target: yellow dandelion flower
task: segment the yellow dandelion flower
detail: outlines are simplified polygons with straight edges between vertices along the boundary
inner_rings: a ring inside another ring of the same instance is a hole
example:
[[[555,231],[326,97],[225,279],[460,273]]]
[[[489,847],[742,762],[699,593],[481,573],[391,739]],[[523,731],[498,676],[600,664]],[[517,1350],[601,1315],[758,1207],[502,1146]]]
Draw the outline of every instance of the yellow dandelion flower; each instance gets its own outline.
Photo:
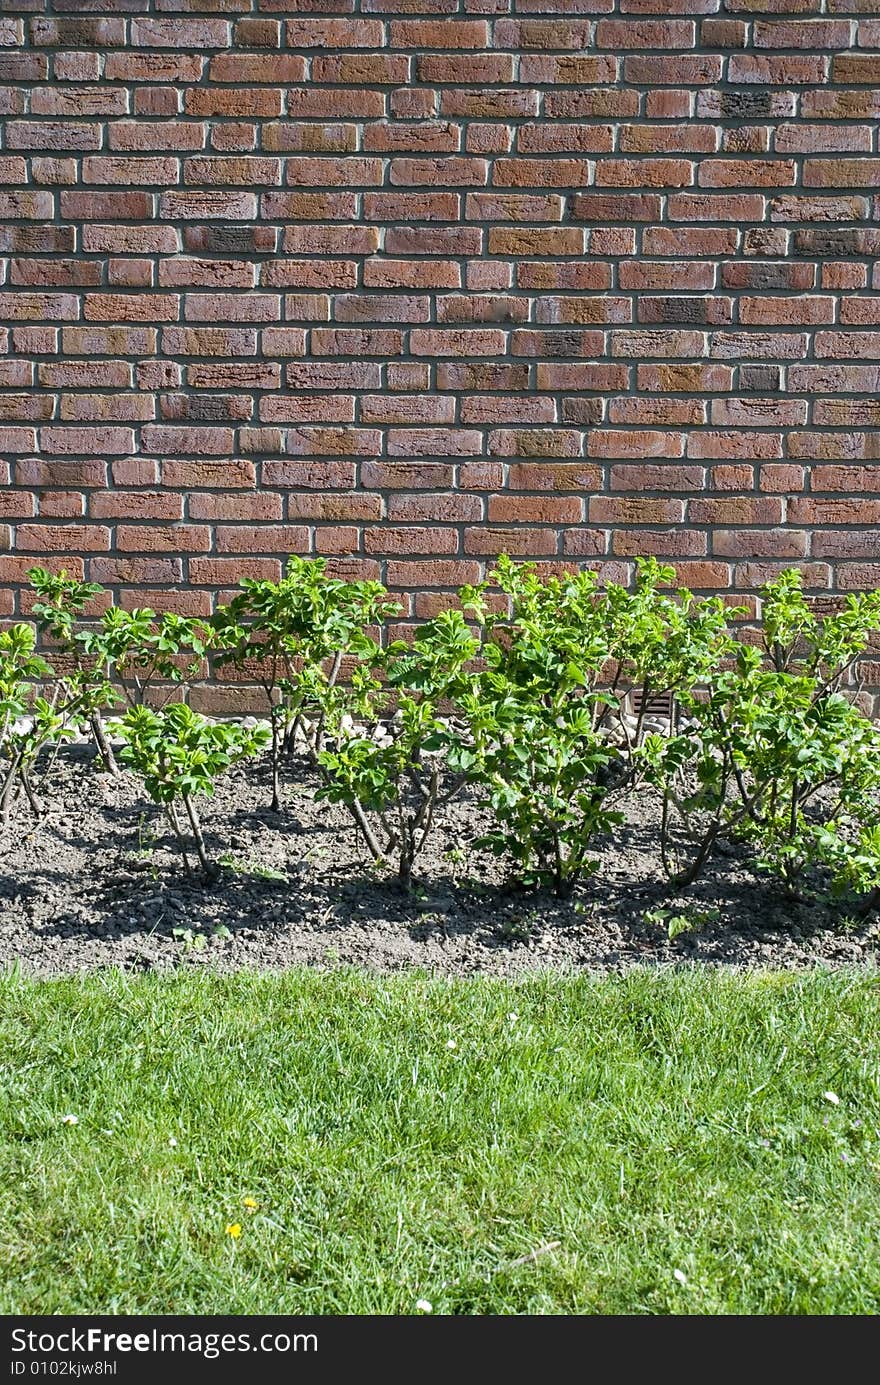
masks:
[[[242,1233],[242,1226],[238,1223],[231,1223],[226,1225],[226,1233],[233,1239],[238,1239]]]
[[[256,1199],[250,1196],[243,1197],[243,1206],[249,1209],[256,1209],[259,1205]]]

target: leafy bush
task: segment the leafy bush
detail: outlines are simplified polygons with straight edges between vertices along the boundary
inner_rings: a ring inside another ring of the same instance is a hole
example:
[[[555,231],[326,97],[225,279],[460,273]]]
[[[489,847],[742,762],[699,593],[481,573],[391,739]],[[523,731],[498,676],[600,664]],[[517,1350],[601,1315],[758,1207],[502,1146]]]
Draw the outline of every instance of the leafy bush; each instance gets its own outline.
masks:
[[[415,862],[429,837],[438,812],[463,786],[475,758],[464,737],[442,713],[445,705],[462,703],[473,680],[466,669],[480,648],[461,611],[446,610],[417,629],[412,645],[396,640],[384,651],[374,645],[371,660],[356,671],[350,690],[325,685],[318,692],[330,742],[317,756],[325,781],[317,796],[346,805],[376,862],[383,865],[395,864],[402,887],[411,888]],[[397,703],[392,719],[383,721],[392,699]]]
[[[644,685],[646,695],[668,693],[693,684],[713,666],[726,642],[727,613],[721,600],[697,601],[689,591],[664,592],[676,573],[651,559],[639,562],[634,590],[615,584],[600,592],[597,576],[589,571],[543,578],[532,564],[518,565],[503,557],[485,584],[462,591],[462,601],[483,627],[485,672],[462,709],[470,724],[476,756],[471,775],[485,790],[497,824],[481,842],[515,862],[522,883],[551,887],[563,897],[597,867],[591,852],[595,836],[610,830],[623,819],[613,800],[635,782],[642,766],[635,752],[642,735],[642,709],[632,731],[622,710],[622,692],[633,683]],[[492,613],[485,596],[495,586],[507,600],[506,610]]]
[[[0,801],[0,826],[7,824],[14,799],[23,787],[34,810],[39,811],[30,778],[30,770],[41,748],[60,729],[62,722],[47,699],[34,693],[36,684],[51,677],[51,668],[35,650],[35,637],[31,626],[16,624],[0,633]]]
[[[108,677],[107,660],[100,651],[87,653],[78,624],[88,603],[100,596],[104,590],[99,584],[86,582],[68,575],[64,569],[56,575],[41,567],[33,567],[28,574],[32,587],[38,598],[32,607],[40,634],[48,634],[58,647],[61,657],[66,661],[67,671],[58,677],[68,696],[82,694],[84,707],[96,746],[105,768],[116,775],[118,770],[112,748],[105,734],[102,712],[114,704],[115,696]]]
[[[114,755],[104,732],[102,712],[123,700],[131,706],[166,702],[200,671],[213,634],[206,622],[171,612],[158,614],[149,608],[126,609],[112,605],[103,611],[95,622],[84,626],[79,623],[87,604],[105,591],[101,586],[34,567],[28,575],[39,599],[33,606],[39,629],[56,641],[68,667],[61,680],[68,696],[76,696],[86,711],[100,755],[109,770],[116,772]]]
[[[210,721],[182,703],[168,703],[157,711],[142,705],[130,707],[123,717],[111,724],[125,742],[119,757],[139,775],[150,798],[164,809],[175,835],[186,870],[190,870],[185,833],[177,807],[179,801],[186,813],[196,854],[207,879],[214,879],[218,873],[218,867],[210,861],[195,800],[197,796],[213,797],[216,777],[239,760],[253,757],[265,749],[268,735],[265,729]]]
[[[591,571],[542,578],[532,564],[518,565],[503,557],[485,584],[462,590],[462,603],[482,627],[484,672],[460,702],[473,742],[469,773],[494,815],[495,825],[478,843],[512,859],[524,884],[551,884],[558,895],[569,894],[579,879],[596,868],[588,853],[594,836],[620,819],[605,803],[619,767],[620,755],[599,729],[607,710],[617,704],[614,695],[599,685],[610,654],[609,633],[595,575]],[[493,610],[485,598],[493,586],[507,598],[507,609]]]
[[[880,731],[859,708],[850,683],[853,667],[880,632],[880,593],[847,596],[831,614],[822,614],[804,597],[800,572],[786,571],[763,589],[760,626],[736,637],[730,622],[746,612],[674,587],[676,571],[653,558],[638,560],[634,586],[600,585],[592,571],[548,575],[503,557],[484,583],[461,590],[459,605],[420,625],[411,641],[380,647],[376,628],[400,609],[380,582],[331,579],[322,560],[292,558],[281,581],[251,581],[209,621],[114,606],[85,619],[102,588],[40,568],[31,570],[37,626],[59,648],[55,671],[37,651],[29,626],[15,625],[0,637],[0,822],[21,793],[39,810],[31,773],[41,751],[89,724],[106,765],[115,767],[102,715],[123,700],[129,709],[116,725],[126,745],[121,758],[139,772],[151,797],[165,807],[186,859],[183,811],[203,870],[212,872],[193,799],[211,791],[216,773],[270,743],[273,809],[279,810],[281,756],[300,742],[322,778],[319,796],[346,806],[376,862],[394,869],[406,889],[443,806],[468,782],[493,819],[481,843],[512,863],[518,882],[567,895],[596,869],[596,840],[622,822],[621,793],[644,784],[659,792],[663,869],[678,888],[693,883],[726,837],[748,843],[756,864],[794,889],[806,870],[820,866],[835,888],[880,898]],[[262,686],[270,720],[265,733],[209,722],[187,709],[180,694],[210,654]],[[651,697],[671,698],[676,714],[661,732],[644,715]],[[644,692],[636,715],[627,715],[626,693],[632,686]]]
[[[149,608],[124,609],[112,605],[105,611],[96,627],[83,629],[79,635],[85,653],[104,662],[113,683],[117,685],[129,706],[165,705],[202,671],[206,654],[212,643],[212,631],[204,621],[170,612],[158,614]]]
[[[281,581],[245,579],[240,584],[242,591],[215,613],[212,624],[218,648],[217,663],[250,671],[266,695],[271,731],[272,810],[280,811],[280,760],[285,743],[292,748],[298,732],[304,732],[310,756],[315,761],[323,746],[326,691],[336,686],[346,654],[358,655],[370,661],[376,646],[367,629],[400,609],[379,582],[347,581],[327,577],[325,560],[291,557]]]
[[[850,668],[880,626],[880,595],[848,596],[841,611],[820,618],[808,607],[798,572],[787,572],[763,589],[763,645],[732,644],[732,661],[707,676],[705,689],[683,688],[677,694],[689,717],[689,727],[673,737],[647,736],[640,754],[645,772],[662,793],[661,845],[665,869],[679,886],[695,881],[722,837],[734,833],[753,843],[759,865],[792,887],[809,864],[829,866],[835,883],[866,889],[880,885],[880,857],[872,833],[880,781],[880,738],[876,727],[840,689]],[[690,857],[679,861],[672,844],[675,827]]]
[[[624,754],[637,773],[636,751],[642,740],[646,711],[651,698],[681,699],[683,694],[709,680],[723,658],[730,652],[732,641],[728,623],[733,613],[721,598],[698,599],[687,588],[674,588],[676,570],[652,558],[636,560],[636,580],[632,589],[611,582],[603,592],[603,609],[613,667],[610,690],[618,695],[629,687],[640,688],[643,692],[635,718],[620,717]],[[610,723],[607,712],[602,723]]]

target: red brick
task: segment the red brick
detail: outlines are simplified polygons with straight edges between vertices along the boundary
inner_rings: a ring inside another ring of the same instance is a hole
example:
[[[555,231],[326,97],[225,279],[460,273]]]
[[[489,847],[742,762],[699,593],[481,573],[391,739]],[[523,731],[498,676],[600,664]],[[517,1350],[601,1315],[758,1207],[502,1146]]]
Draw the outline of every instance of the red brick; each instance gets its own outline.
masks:
[[[135,47],[180,49],[189,48],[222,48],[228,46],[230,39],[229,22],[223,19],[160,19],[136,18],[131,21],[131,42]]]
[[[832,297],[805,296],[789,299],[776,297],[756,298],[745,296],[740,301],[740,321],[746,324],[759,325],[767,324],[778,325],[822,324],[834,321],[835,301]]]
[[[558,222],[562,220],[564,209],[564,199],[558,194],[524,194],[492,192],[468,193],[465,205],[467,219],[509,222],[513,220]]]
[[[845,54],[835,54],[832,60],[832,80],[836,83],[866,83],[876,86],[878,58],[876,54],[866,54],[849,53]]]
[[[403,349],[403,336],[400,331],[393,329],[322,328],[311,331],[311,349],[316,356],[386,356],[402,354]]]
[[[114,484],[122,486],[151,486],[159,482],[159,465],[155,460],[139,458],[115,459],[110,465],[110,472]]]
[[[552,430],[541,428],[524,430],[499,429],[491,431],[488,441],[489,454],[504,456],[573,457],[581,455],[583,448],[583,435],[575,430]]]
[[[307,69],[304,57],[286,53],[228,53],[219,54],[210,58],[209,67],[209,78],[211,82],[243,84],[295,84],[303,81]]]
[[[259,406],[260,422],[335,422],[354,423],[355,401],[351,395],[321,395],[315,396],[284,395],[261,399]],[[245,397],[249,408],[253,405],[249,397]]]
[[[96,293],[85,296],[83,314],[87,321],[100,322],[171,322],[178,320],[180,298],[173,294],[160,295],[142,294],[102,294]]]
[[[662,49],[693,48],[696,41],[696,25],[692,19],[646,19],[608,20],[602,19],[597,24],[595,34],[597,46],[615,51],[631,49]]]
[[[0,553],[0,582],[24,586],[28,580],[28,572],[35,564],[34,556],[14,557]],[[85,569],[82,557],[65,555],[57,556],[47,554],[40,558],[40,565],[46,567],[53,572],[66,571],[68,575],[83,578]]]
[[[432,423],[453,424],[455,414],[454,399],[445,396],[396,395],[362,395],[360,402],[360,418],[362,422],[409,424]]]
[[[122,585],[138,587],[150,584],[165,585],[169,583],[179,583],[182,578],[182,564],[179,558],[94,558],[90,559],[88,574],[90,580],[109,585]]]
[[[596,167],[595,184],[601,187],[644,187],[676,188],[690,186],[694,181],[694,166],[691,161],[678,159],[646,158],[637,160],[633,159],[599,160]]]
[[[36,430],[31,427],[8,426],[0,425],[0,449],[7,452],[16,453],[24,453],[34,450],[36,446]]]
[[[636,431],[593,431],[588,438],[587,445],[588,455],[598,457],[625,458],[630,457],[680,457],[684,455],[685,440],[682,434],[645,429]]]
[[[704,473],[702,467],[686,465],[667,465],[618,463],[610,468],[610,486],[613,491],[631,491],[635,493],[650,491],[692,492],[702,490],[704,483]]]
[[[596,464],[587,462],[519,462],[510,464],[508,471],[508,483],[511,489],[542,492],[553,491],[593,491],[600,488],[602,481],[602,471]]]
[[[129,427],[84,427],[45,427],[40,430],[40,443],[43,450],[51,454],[77,455],[81,453],[103,455],[110,455],[134,451],[134,433]]]
[[[727,430],[720,432],[709,430],[701,430],[688,435],[686,456],[695,459],[729,458],[769,459],[782,457],[782,435],[778,433],[738,433]]]
[[[471,330],[436,329],[432,330],[417,329],[410,332],[410,349],[415,355],[448,356],[486,356],[503,354],[507,339],[507,334],[497,329]]]
[[[364,0],[290,0],[253,9],[242,0],[165,0],[149,14],[122,0],[120,16],[101,0],[48,17],[0,19],[0,112],[8,130],[0,171],[0,253],[6,273],[0,303],[0,471],[3,542],[61,544],[130,605],[144,585],[163,601],[200,611],[243,574],[277,576],[286,549],[330,555],[336,572],[387,577],[403,594],[404,635],[504,548],[539,560],[544,571],[589,564],[610,579],[630,580],[635,555],[651,552],[678,560],[685,582],[746,592],[786,565],[804,563],[811,584],[843,590],[877,581],[874,465],[880,461],[880,269],[876,78],[880,31],[870,0],[724,0],[620,0],[525,0],[510,17],[502,0]],[[2,614],[14,612],[28,557],[11,559]],[[196,694],[222,710],[247,693],[225,686]]]
[[[110,549],[110,530],[104,526],[88,524],[54,525],[25,523],[16,525],[16,544],[24,553],[63,553],[68,551],[82,553],[106,551]]]
[[[368,321],[374,323],[424,323],[430,320],[430,300],[425,296],[403,295],[352,295],[337,295],[335,302],[335,318],[341,322],[355,322]],[[292,316],[288,310],[287,317]]]
[[[392,521],[415,523],[438,522],[456,523],[464,521],[474,521],[482,518],[482,501],[475,495],[451,494],[447,492],[433,493],[422,492],[414,495],[392,494],[388,499],[388,516]]]
[[[117,493],[96,493],[89,497],[89,513],[92,518],[101,519],[159,520],[180,520],[183,516],[183,496],[167,492],[139,492]]]
[[[262,464],[262,476],[265,484],[282,488],[290,487],[319,490],[326,489],[351,489],[355,480],[355,467],[353,463],[320,460],[320,462],[291,460],[278,462],[268,461]]]
[[[504,422],[511,423],[555,423],[557,411],[554,400],[534,395],[510,398],[493,395],[471,397],[462,401],[460,408],[461,420],[466,423]]]
[[[713,126],[681,123],[666,126],[654,125],[624,125],[620,130],[619,147],[626,154],[665,153],[675,154],[715,152],[718,148],[720,132]]]
[[[778,125],[775,134],[775,150],[779,153],[789,153],[843,151],[870,151],[872,147],[872,128],[867,125],[832,126],[803,124]]]
[[[222,526],[216,529],[216,546],[219,553],[237,553],[250,555],[255,552],[268,553],[289,553],[302,552],[308,549],[308,533],[304,526],[276,526],[262,525],[257,528],[243,525],[229,528]],[[205,528],[204,533],[209,534],[209,530]]]
[[[711,420],[713,424],[727,424],[737,427],[788,427],[802,425],[806,422],[807,410],[807,401],[746,398],[725,398],[713,400],[711,407]]]
[[[541,524],[576,524],[583,521],[584,502],[577,496],[548,496],[530,497],[512,494],[491,496],[488,505],[488,519],[490,523]]]
[[[232,447],[232,429],[220,427],[177,427],[149,423],[142,431],[142,441],[146,450],[163,454],[180,452],[201,455],[229,455]]]
[[[650,85],[658,84],[690,86],[706,85],[717,81],[721,78],[722,60],[719,55],[705,55],[683,56],[665,53],[661,56],[641,57],[625,57],[623,68],[625,80],[632,83]]]
[[[391,428],[387,436],[386,445],[389,456],[478,456],[482,450],[482,435],[476,431],[443,429],[403,429]]]
[[[166,487],[183,489],[187,491],[202,488],[226,488],[239,487],[251,490],[255,485],[255,471],[253,463],[244,460],[204,461],[176,461],[163,461],[161,469],[162,481]]]
[[[269,522],[281,520],[282,502],[279,495],[267,492],[255,493],[238,492],[228,493],[209,492],[205,493],[197,492],[190,496],[188,507],[189,519],[214,523],[218,521],[249,521]]]
[[[674,221],[716,221],[720,220],[752,222],[762,220],[764,215],[764,200],[762,196],[749,193],[722,196],[706,193],[681,193],[671,195],[668,202],[668,217]]]
[[[793,86],[822,84],[827,77],[829,62],[828,58],[819,54],[767,56],[760,54],[733,54],[730,59],[728,69],[728,81],[734,84],[745,84],[752,83],[764,85]]]
[[[0,316],[10,321],[44,320],[67,321],[77,320],[79,314],[79,301],[74,295],[61,293],[30,293],[13,292],[0,294]]]
[[[50,491],[41,493],[36,497],[27,497],[31,507],[26,513],[33,514],[36,507],[41,518],[76,518],[85,514],[85,497],[79,492]],[[0,499],[0,512],[4,507]],[[11,499],[16,500],[16,495],[12,494]]]
[[[184,109],[188,115],[207,117],[278,117],[282,110],[282,91],[277,89],[245,87],[233,88],[188,87],[184,95]]]
[[[485,21],[444,19],[438,20],[410,20],[392,21],[390,25],[390,45],[392,49],[410,49],[472,50],[488,48],[489,28]],[[503,20],[496,27],[496,39],[502,47],[507,41],[502,29]],[[382,41],[381,37],[375,37],[377,24],[369,41],[364,46],[379,46]]]

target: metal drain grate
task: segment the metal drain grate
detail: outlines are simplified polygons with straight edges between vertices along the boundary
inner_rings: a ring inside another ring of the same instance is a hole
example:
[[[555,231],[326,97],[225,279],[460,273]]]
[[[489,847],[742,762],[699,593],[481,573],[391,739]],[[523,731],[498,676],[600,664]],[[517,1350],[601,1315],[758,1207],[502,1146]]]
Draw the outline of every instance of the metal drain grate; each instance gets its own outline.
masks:
[[[671,692],[660,694],[650,694],[646,697],[644,688],[633,688],[628,693],[626,699],[626,710],[629,715],[635,717],[641,716],[666,721],[672,726],[676,718],[676,709],[673,696]]]

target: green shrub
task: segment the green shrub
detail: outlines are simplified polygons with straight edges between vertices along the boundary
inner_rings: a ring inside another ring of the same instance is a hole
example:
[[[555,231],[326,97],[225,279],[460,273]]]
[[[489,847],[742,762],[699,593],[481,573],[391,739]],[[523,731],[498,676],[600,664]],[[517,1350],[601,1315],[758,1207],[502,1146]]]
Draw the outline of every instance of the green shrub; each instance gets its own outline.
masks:
[[[123,700],[131,707],[149,702],[164,704],[199,673],[213,634],[206,622],[171,612],[159,614],[148,608],[127,609],[110,605],[92,624],[79,624],[87,604],[103,593],[103,587],[36,567],[29,571],[30,582],[39,599],[33,606],[40,632],[47,633],[58,646],[67,668],[60,680],[68,697],[76,697],[86,712],[96,745],[106,767],[116,773],[115,759],[103,727],[103,712]]]
[[[698,599],[687,588],[674,588],[676,570],[652,558],[636,559],[636,579],[632,589],[612,582],[603,591],[603,606],[613,670],[610,685],[612,692],[619,695],[628,688],[639,688],[643,692],[635,718],[620,717],[623,746],[628,763],[638,772],[634,755],[643,738],[645,716],[651,698],[672,698],[674,711],[676,699],[709,680],[734,645],[729,626],[730,616],[742,613],[740,608],[731,609],[720,597]]]
[[[85,653],[104,662],[112,682],[119,688],[126,703],[132,708],[147,704],[165,706],[203,670],[205,657],[212,643],[213,633],[204,621],[170,612],[158,614],[149,608],[125,609],[112,605],[103,613],[96,627],[83,629],[80,636]]]
[[[634,590],[613,583],[603,592],[591,570],[543,578],[532,564],[518,565],[503,557],[485,584],[462,591],[462,601],[483,627],[485,670],[461,708],[470,726],[476,758],[470,771],[496,821],[481,843],[513,861],[522,884],[551,887],[559,896],[569,895],[579,881],[596,869],[593,840],[623,821],[614,801],[637,780],[642,765],[635,751],[641,739],[644,702],[632,729],[623,711],[622,696],[628,685],[641,684],[650,696],[693,686],[714,664],[727,643],[727,612],[720,600],[697,601],[689,591],[665,592],[676,573],[652,559],[639,562]],[[507,599],[504,609],[493,613],[486,600],[493,586]]]
[[[486,583],[462,590],[463,605],[482,627],[484,670],[460,703],[473,742],[468,772],[494,817],[494,824],[478,843],[512,860],[523,884],[552,886],[558,895],[569,894],[579,879],[596,868],[588,853],[594,836],[620,819],[605,803],[621,757],[599,728],[607,711],[617,700],[600,684],[610,653],[609,633],[595,575],[591,571],[542,578],[532,564],[516,564],[502,557]],[[493,610],[485,598],[493,586],[506,598],[506,609]]]
[[[24,788],[34,810],[39,810],[30,779],[30,771],[42,746],[61,730],[63,721],[56,713],[50,701],[34,692],[38,683],[51,678],[52,670],[45,660],[36,653],[34,630],[26,624],[15,624],[0,633],[0,774],[0,825],[6,826],[15,796]]]
[[[374,644],[370,659],[361,663],[348,690],[326,684],[317,689],[329,741],[316,758],[325,779],[318,796],[344,805],[353,817],[375,861],[384,866],[395,865],[403,888],[411,888],[415,861],[426,844],[439,811],[464,785],[475,757],[462,734],[442,711],[463,702],[467,688],[474,682],[467,668],[480,648],[461,611],[448,609],[418,628],[411,646],[397,640],[384,651]],[[393,701],[397,708],[390,719],[384,719]]]
[[[28,573],[31,585],[38,598],[32,608],[39,632],[49,636],[57,646],[67,669],[59,678],[68,696],[81,695],[94,742],[105,768],[115,775],[118,771],[113,751],[104,731],[103,712],[115,703],[116,697],[108,676],[108,661],[101,650],[86,652],[82,631],[78,625],[87,605],[104,592],[102,586],[69,576],[64,569],[56,575],[43,568],[34,567]]]
[[[708,674],[705,687],[677,691],[690,723],[679,735],[646,737],[640,755],[645,773],[662,794],[661,844],[665,868],[678,886],[695,881],[723,836],[735,834],[752,843],[759,866],[793,887],[808,865],[829,867],[834,883],[866,890],[880,885],[880,856],[873,833],[880,782],[880,736],[876,727],[841,690],[849,670],[880,626],[880,595],[848,596],[841,611],[821,618],[808,608],[798,572],[786,572],[763,589],[762,646],[737,643],[731,664]],[[687,858],[680,860],[672,844],[675,835],[684,840]]]
[[[116,725],[126,744],[122,756],[163,806],[183,847],[182,805],[203,870],[211,873],[193,797],[210,792],[216,773],[270,743],[273,809],[279,810],[281,756],[299,742],[322,777],[319,796],[346,806],[374,858],[410,888],[417,862],[444,805],[468,783],[492,819],[480,843],[510,862],[518,882],[567,895],[597,868],[596,843],[622,822],[622,793],[644,784],[659,792],[661,856],[675,887],[692,884],[726,837],[746,843],[756,864],[794,889],[806,871],[818,866],[835,888],[880,897],[880,732],[859,708],[851,684],[852,669],[880,631],[880,593],[848,596],[832,614],[819,614],[804,596],[800,572],[786,571],[763,589],[760,624],[737,637],[729,622],[746,612],[675,587],[675,570],[651,558],[638,561],[634,586],[600,585],[592,571],[547,575],[503,556],[484,583],[461,589],[459,605],[420,625],[411,641],[380,645],[377,628],[400,608],[380,582],[331,579],[323,561],[291,557],[280,582],[243,580],[240,592],[209,621],[113,606],[84,621],[101,587],[37,567],[31,571],[37,626],[59,649],[57,671],[37,653],[30,627],[15,625],[0,638],[0,820],[21,792],[39,809],[30,773],[41,751],[89,724],[106,765],[116,767],[101,718],[122,700],[129,709]],[[264,689],[270,730],[253,732],[209,722],[186,709],[179,695],[211,654]],[[670,698],[676,711],[663,731],[644,717],[650,698]],[[626,712],[627,689],[644,693],[635,716]]]
[[[297,732],[303,732],[311,758],[315,760],[323,747],[325,691],[336,686],[346,654],[371,660],[375,644],[367,630],[399,609],[380,582],[348,581],[327,577],[325,560],[289,557],[284,578],[279,581],[243,579],[241,592],[216,612],[211,622],[217,646],[217,663],[249,671],[265,692],[270,722],[271,738],[272,809],[280,811],[280,761],[285,742],[292,749]]]
[[[215,878],[219,870],[209,859],[195,799],[199,796],[213,797],[217,776],[239,760],[253,757],[265,748],[268,736],[264,729],[210,721],[182,703],[167,703],[162,709],[155,710],[142,705],[130,707],[124,716],[111,724],[125,742],[119,757],[139,775],[150,798],[166,812],[183,858],[185,869],[189,872],[186,837],[177,808],[178,802],[182,804],[188,819],[195,851],[206,878]]]

